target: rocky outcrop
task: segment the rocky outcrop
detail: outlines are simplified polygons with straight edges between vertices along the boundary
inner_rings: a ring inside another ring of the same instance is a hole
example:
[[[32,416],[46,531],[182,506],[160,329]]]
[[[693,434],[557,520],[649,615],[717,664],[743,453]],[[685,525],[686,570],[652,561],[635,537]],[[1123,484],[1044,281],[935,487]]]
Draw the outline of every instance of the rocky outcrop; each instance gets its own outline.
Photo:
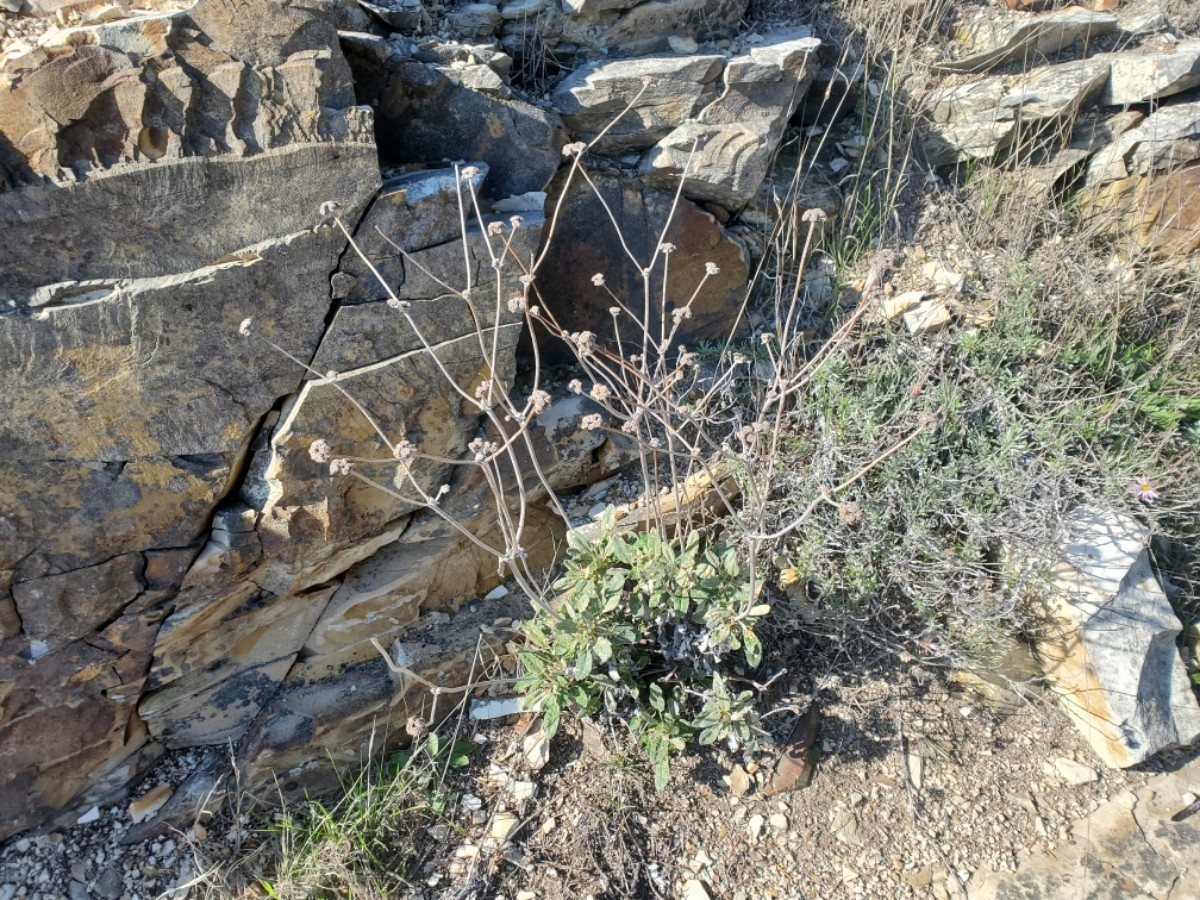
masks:
[[[1193,199],[1200,148],[1195,98],[1189,92],[1200,84],[1200,40],[1150,40],[1132,49],[1088,55],[1073,61],[1039,67],[1024,75],[995,75],[964,80],[929,92],[924,99],[927,129],[921,145],[927,160],[935,166],[981,163],[999,168],[1003,188],[1040,204],[1078,187],[1078,207],[1093,216],[1098,231],[1122,239],[1135,250],[1185,258],[1200,247],[1200,211]],[[940,66],[944,71],[979,72],[1032,52],[1049,53],[1081,41],[1086,55],[1089,41],[1116,28],[1114,16],[1070,9],[1036,16],[1017,14],[979,20],[957,36],[972,54]],[[1166,27],[1161,21],[1149,31]]]
[[[1055,570],[1054,592],[1047,602],[1047,612],[1054,625],[1038,643],[1038,653],[1052,688],[1097,755],[1110,766],[1125,767],[1140,763],[1164,748],[1187,744],[1200,735],[1200,713],[1174,640],[1182,629],[1152,570],[1147,551],[1149,532],[1127,516],[1079,508],[1067,520],[1061,561]]]
[[[1089,11],[1076,6],[1039,16],[1017,15],[978,19],[957,29],[954,36],[961,52],[959,58],[938,63],[936,68],[949,72],[982,72],[1015,60],[1033,61],[1040,57],[1046,57],[1072,45],[1111,33],[1117,28],[1117,17],[1108,13]]]
[[[1161,255],[1185,257],[1200,248],[1200,201],[1196,190],[1200,183],[1200,101],[1161,107],[1134,128],[1129,129],[1093,157],[1087,167],[1084,186],[1080,193],[1081,208],[1090,212],[1102,233],[1130,236],[1135,245]]]
[[[350,76],[331,25],[297,7],[262,5],[260,27],[252,36],[243,25],[244,5],[205,0],[189,12],[94,29],[31,71],[8,64],[15,85],[0,100],[5,175],[17,188],[0,194],[3,348],[3,392],[13,406],[0,427],[7,461],[0,479],[0,570],[19,631],[0,643],[0,663],[11,674],[0,697],[0,746],[30,753],[0,774],[0,835],[39,822],[87,788],[85,799],[126,780],[158,749],[136,709],[164,615],[207,531],[213,508],[237,481],[255,435],[277,400],[295,389],[303,373],[277,353],[249,353],[228,338],[251,313],[296,357],[310,359],[319,343],[329,305],[328,277],[346,245],[330,228],[314,232],[319,204],[334,195],[356,217],[379,186],[369,111],[355,106]]]

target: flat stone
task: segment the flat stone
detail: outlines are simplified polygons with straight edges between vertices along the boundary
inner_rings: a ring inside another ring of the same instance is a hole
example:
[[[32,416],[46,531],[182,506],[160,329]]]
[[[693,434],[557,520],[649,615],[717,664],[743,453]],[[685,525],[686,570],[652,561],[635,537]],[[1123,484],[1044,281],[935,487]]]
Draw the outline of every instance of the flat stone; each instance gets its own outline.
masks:
[[[1200,39],[1178,41],[1162,51],[1153,52],[1131,52],[1103,55],[1095,58],[1109,61],[1110,77],[1101,97],[1103,105],[1120,106],[1146,103],[1183,92],[1200,84]]]
[[[669,36],[688,37],[701,41],[733,37],[746,12],[747,0],[623,0],[563,0],[562,40],[587,48],[610,51],[614,55],[628,56],[643,55],[666,50]]]
[[[787,123],[799,105],[817,68],[816,52],[821,43],[805,29],[792,29],[768,35],[762,44],[728,61],[722,74],[723,92],[691,118],[662,139],[645,156],[640,170],[660,181],[684,177],[683,194],[695,200],[715,202],[733,210],[742,206],[755,195],[768,172],[769,165]]]
[[[599,152],[616,153],[649,147],[687,121],[715,97],[719,88],[718,79],[725,66],[725,58],[717,53],[683,57],[655,56],[597,62],[573,72],[556,87],[550,100],[561,115],[574,140],[592,141],[605,127],[612,126],[594,148]],[[622,115],[632,101],[633,107]]]
[[[960,72],[982,72],[1014,60],[1039,56],[1048,56],[1078,41],[1102,36],[1116,30],[1117,16],[1073,7],[1035,16],[1013,14],[992,18],[985,18],[961,28],[954,36],[967,50],[967,55],[956,60],[936,63],[933,68],[943,71]]]

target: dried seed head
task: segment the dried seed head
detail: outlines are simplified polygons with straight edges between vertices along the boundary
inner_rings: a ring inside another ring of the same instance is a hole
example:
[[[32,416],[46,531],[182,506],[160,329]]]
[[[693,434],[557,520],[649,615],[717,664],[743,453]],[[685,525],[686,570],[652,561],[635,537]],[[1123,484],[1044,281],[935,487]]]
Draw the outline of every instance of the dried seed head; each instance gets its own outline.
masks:
[[[503,234],[504,227],[502,222],[498,221],[494,221],[489,224],[487,230],[490,235],[499,235]]]
[[[409,301],[403,301],[393,297],[387,300],[387,305],[391,308],[398,310],[407,310],[411,305]]]
[[[393,449],[393,456],[400,460],[407,460],[412,458],[416,451],[415,445],[406,440],[402,440],[395,445]]]
[[[240,335],[244,337],[249,336],[251,333],[253,319],[248,317],[241,321],[238,330]]]
[[[531,393],[529,399],[530,407],[534,415],[539,415],[547,409],[551,405],[552,399],[549,393],[543,390],[538,389]]]
[[[682,307],[672,311],[672,317],[676,326],[680,325],[683,321],[692,318],[692,313],[690,307]]]
[[[310,444],[309,451],[309,455],[311,459],[318,463],[324,464],[329,462],[331,458],[331,451],[330,447],[326,441],[322,439],[317,439]]]
[[[672,243],[668,242],[664,242],[659,244],[659,249],[662,253],[667,254],[673,253],[678,248]]]
[[[562,149],[562,154],[567,157],[574,156],[580,156],[587,148],[587,144],[583,142],[573,142],[565,145]]]
[[[475,166],[467,166],[460,170],[460,178],[469,181],[474,179],[480,175],[480,169]]]
[[[581,381],[578,379],[572,379],[567,386],[572,393],[581,394],[583,389]]]
[[[319,210],[319,214],[323,217],[327,217],[331,215],[339,209],[340,205],[337,201],[331,200],[327,200],[320,205]]]
[[[825,222],[828,218],[827,214],[819,208],[814,208],[805,211],[801,218],[803,222],[810,223],[818,223]]]
[[[512,215],[509,220],[510,225],[514,230],[520,228],[524,223],[524,219],[519,215]]]
[[[720,273],[720,269],[718,265],[710,261],[705,263],[705,271],[707,276],[715,276]]]
[[[590,414],[582,418],[581,423],[581,427],[585,430],[597,430],[603,427],[603,418],[598,414]]]
[[[593,275],[591,279],[593,285],[597,287],[603,287],[605,284],[605,277],[602,273],[598,273]]]
[[[603,402],[609,400],[612,396],[612,391],[606,386],[602,384],[594,384],[590,392],[590,397],[597,402]]]
[[[348,475],[351,471],[352,465],[350,461],[344,458],[338,458],[332,460],[329,465],[330,474],[335,476],[340,475]]]
[[[507,301],[507,307],[510,313],[514,313],[522,311],[527,308],[527,303],[525,298],[521,296],[514,296]]]

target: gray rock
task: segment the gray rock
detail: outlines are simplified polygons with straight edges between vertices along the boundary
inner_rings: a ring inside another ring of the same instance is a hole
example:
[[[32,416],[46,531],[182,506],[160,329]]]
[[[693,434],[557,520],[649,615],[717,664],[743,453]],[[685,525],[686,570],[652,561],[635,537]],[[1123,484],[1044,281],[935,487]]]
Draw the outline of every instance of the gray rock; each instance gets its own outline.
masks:
[[[507,0],[500,9],[501,18],[505,20],[518,20],[536,17],[541,11],[549,5],[550,0]]]
[[[630,56],[665,51],[670,36],[686,36],[700,41],[733,37],[749,5],[747,0],[610,0],[563,0],[562,40],[584,47]]]
[[[1055,624],[1038,643],[1038,656],[1060,702],[1098,756],[1111,767],[1127,767],[1142,762],[1162,749],[1188,743],[1200,735],[1200,712],[1174,641],[1181,628],[1149,565],[1147,530],[1127,515],[1078,508],[1068,518],[1059,561],[1054,570],[1054,593],[1045,603]]]
[[[600,152],[620,153],[629,150],[651,147],[715,99],[720,88],[719,79],[726,63],[719,53],[681,58],[676,56],[653,56],[624,60],[602,61],[579,69],[561,82],[552,94],[552,101],[570,131],[573,140],[592,141],[605,127],[612,126],[594,149]],[[621,114],[631,102],[633,108]]]
[[[468,3],[463,5],[450,8],[446,13],[446,22],[451,31],[460,35],[473,38],[483,38],[491,35],[501,22],[501,14],[496,4],[482,3]]]
[[[817,67],[816,51],[821,41],[808,36],[808,29],[796,29],[769,35],[765,42],[729,60],[722,75],[723,92],[691,119],[661,140],[644,158],[641,171],[657,179],[684,177],[684,194],[695,200],[715,202],[729,208],[741,207],[755,195],[763,181],[786,124],[798,106]]]
[[[931,93],[926,100],[931,129],[922,142],[927,159],[935,166],[970,160],[988,160],[1008,151],[1027,153],[1048,134],[1069,126],[1082,107],[1098,97],[1108,79],[1109,66],[1106,61],[1092,59],[1041,68],[1015,82],[1008,78],[996,76]]]
[[[1185,91],[1200,84],[1200,39],[1181,41],[1157,52],[1129,52],[1095,57],[1110,61],[1110,79],[1100,99],[1104,105],[1121,106],[1145,103]]]
[[[1113,14],[1090,12],[1077,6],[1035,16],[1018,13],[975,21],[962,28],[955,36],[963,45],[968,55],[956,60],[937,63],[935,69],[954,72],[982,72],[1014,60],[1048,56],[1078,41],[1102,36],[1116,30],[1117,18]]]
[[[392,164],[444,164],[448,158],[486,161],[491,173],[481,192],[488,200],[545,188],[559,165],[565,133],[557,116],[531,104],[484,95],[455,82],[437,67],[412,60],[392,58],[381,69],[363,70],[356,67],[355,76],[361,82],[360,97],[375,106],[376,134],[382,159]]]
[[[1089,164],[1086,179],[1087,185],[1092,186],[1124,179],[1134,175],[1143,175],[1200,158],[1200,101],[1163,106],[1146,118],[1136,127],[1122,133],[1114,143],[1099,151]]]

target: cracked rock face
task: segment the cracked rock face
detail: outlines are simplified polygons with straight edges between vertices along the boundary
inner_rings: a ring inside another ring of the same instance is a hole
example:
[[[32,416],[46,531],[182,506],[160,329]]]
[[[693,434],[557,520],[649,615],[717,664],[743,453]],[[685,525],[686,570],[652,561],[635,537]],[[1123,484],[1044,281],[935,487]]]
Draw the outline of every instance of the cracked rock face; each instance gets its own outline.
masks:
[[[355,106],[350,74],[331,26],[302,8],[259,1],[203,0],[185,14],[143,18],[89,30],[67,48],[35,51],[39,59],[10,62],[5,75],[14,86],[0,93],[0,168],[9,190],[0,192],[2,294],[0,298],[0,388],[12,404],[0,427],[7,462],[0,477],[1,619],[0,747],[24,749],[0,771],[0,836],[37,824],[78,796],[128,780],[157,750],[136,708],[165,611],[203,542],[213,508],[235,483],[257,430],[279,398],[298,389],[303,372],[283,356],[236,337],[239,321],[253,315],[258,329],[301,359],[312,358],[330,305],[328,279],[346,244],[330,227],[314,231],[319,204],[336,197],[348,217],[358,217],[380,183],[368,111]]]

